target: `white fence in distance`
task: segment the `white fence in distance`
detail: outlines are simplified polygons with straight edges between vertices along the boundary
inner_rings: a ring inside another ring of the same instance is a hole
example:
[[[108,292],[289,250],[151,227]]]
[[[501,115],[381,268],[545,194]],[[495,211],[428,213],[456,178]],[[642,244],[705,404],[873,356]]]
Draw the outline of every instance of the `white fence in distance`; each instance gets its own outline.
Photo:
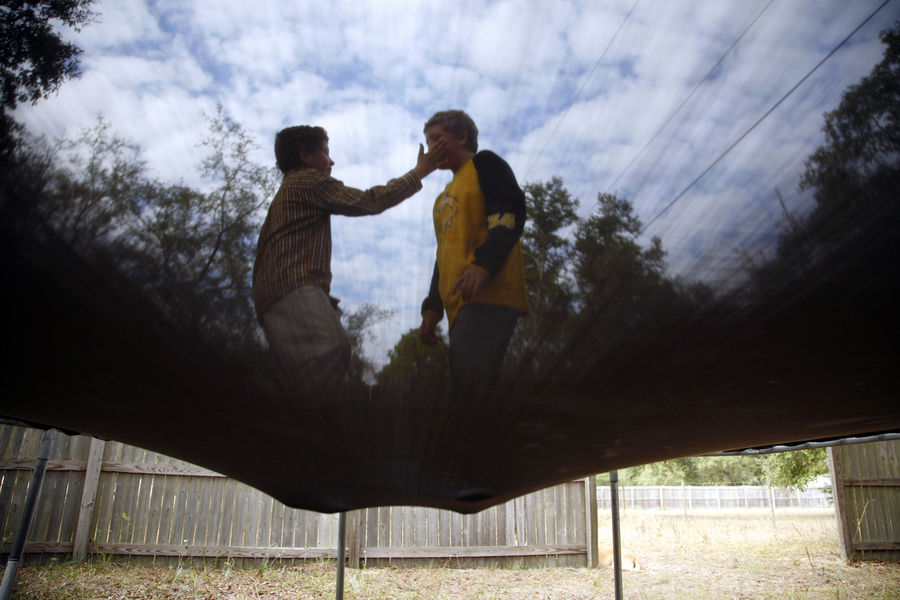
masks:
[[[763,486],[620,486],[618,492],[620,509],[657,510],[724,510],[773,508],[833,508],[833,502],[830,490],[826,492],[821,489],[811,487],[803,491],[789,491],[782,489]],[[611,505],[611,491],[609,485],[600,484],[597,488],[598,502],[599,509],[609,509]]]

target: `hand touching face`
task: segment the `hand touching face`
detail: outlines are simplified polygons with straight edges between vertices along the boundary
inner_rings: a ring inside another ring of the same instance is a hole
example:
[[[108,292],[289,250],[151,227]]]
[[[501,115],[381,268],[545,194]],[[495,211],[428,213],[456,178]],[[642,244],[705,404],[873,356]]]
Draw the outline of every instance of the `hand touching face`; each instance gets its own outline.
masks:
[[[444,156],[445,160],[437,167],[441,169],[449,169],[454,170],[471,155],[466,149],[467,134],[464,133],[461,138],[451,132],[441,125],[434,125],[425,130],[425,139],[430,153],[434,147],[445,146]]]

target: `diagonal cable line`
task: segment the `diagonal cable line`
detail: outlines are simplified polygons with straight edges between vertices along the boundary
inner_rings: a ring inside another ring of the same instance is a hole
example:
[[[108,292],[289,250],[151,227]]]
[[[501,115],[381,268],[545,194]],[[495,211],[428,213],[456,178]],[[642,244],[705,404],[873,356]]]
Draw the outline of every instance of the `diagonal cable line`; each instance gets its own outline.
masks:
[[[635,0],[635,2],[624,19],[599,58],[596,62],[572,100],[569,104],[561,118],[541,149],[537,154],[525,173],[524,180],[527,180],[528,175],[548,146],[550,141],[556,134],[561,124],[566,118],[570,110],[577,100],[590,80],[594,72],[599,66],[633,13],[640,0]]]
[[[823,64],[830,58],[885,6],[892,0],[886,0],[877,8],[830,52],[759,119],[721,154],[702,172],[641,229],[639,235],[643,233],[679,200],[701,179],[765,119],[786,99],[797,89]]]
[[[608,193],[632,166],[672,120],[681,110],[706,80],[719,66],[737,45],[746,34],[773,3],[776,0],[770,0],[766,5],[725,52],[705,76],[701,79],[690,93],[675,110],[631,161],[607,188],[604,193]]]

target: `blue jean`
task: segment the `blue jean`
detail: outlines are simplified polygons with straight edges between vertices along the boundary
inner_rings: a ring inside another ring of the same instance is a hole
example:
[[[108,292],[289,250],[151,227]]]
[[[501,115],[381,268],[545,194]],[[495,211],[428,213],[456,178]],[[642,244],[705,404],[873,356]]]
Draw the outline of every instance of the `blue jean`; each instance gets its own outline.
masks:
[[[463,306],[458,312],[450,334],[449,357],[452,390],[456,397],[468,398],[473,396],[481,397],[491,392],[497,381],[499,371],[515,328],[518,315],[516,310],[509,307],[477,303]]]

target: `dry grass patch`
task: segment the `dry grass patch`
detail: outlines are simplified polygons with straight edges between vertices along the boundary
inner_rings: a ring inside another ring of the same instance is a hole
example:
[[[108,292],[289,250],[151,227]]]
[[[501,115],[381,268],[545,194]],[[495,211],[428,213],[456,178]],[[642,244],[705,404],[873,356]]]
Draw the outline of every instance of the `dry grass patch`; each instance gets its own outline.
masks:
[[[623,573],[626,600],[710,599],[900,599],[900,565],[893,563],[848,564],[840,559],[833,511],[807,510],[778,512],[774,528],[768,511],[694,512],[687,517],[677,512],[626,511],[622,517],[623,544],[642,560],[643,573]],[[333,563],[309,563],[301,567],[283,568],[268,566],[245,570],[212,568],[136,567],[108,560],[85,563],[22,568],[13,600],[128,600],[132,599],[201,600],[297,600],[334,598],[336,575]],[[563,600],[614,598],[613,574],[610,568],[482,569],[456,569],[435,567],[410,569],[384,568],[345,571],[345,599],[432,600]],[[601,513],[601,544],[611,537],[609,515]]]

